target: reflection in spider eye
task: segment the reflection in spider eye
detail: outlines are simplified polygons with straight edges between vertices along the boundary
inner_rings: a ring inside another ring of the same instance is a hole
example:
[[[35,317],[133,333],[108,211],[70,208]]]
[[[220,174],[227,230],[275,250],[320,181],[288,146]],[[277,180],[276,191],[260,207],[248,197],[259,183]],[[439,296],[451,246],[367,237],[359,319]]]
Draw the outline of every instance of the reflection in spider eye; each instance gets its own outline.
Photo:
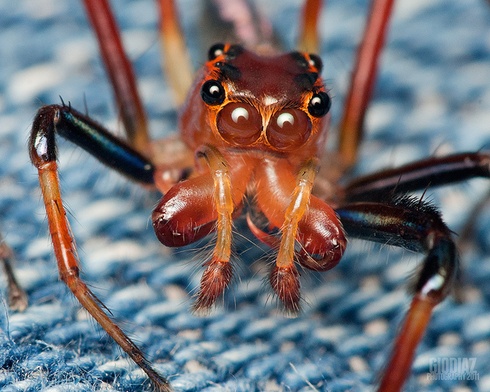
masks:
[[[311,115],[315,117],[322,117],[326,115],[329,111],[331,106],[331,100],[329,96],[326,92],[319,92],[314,94],[310,101],[308,106],[308,110]]]
[[[236,123],[239,123],[241,117],[245,121],[249,119],[249,113],[247,109],[243,107],[236,107],[232,112],[231,116],[232,120]]]
[[[283,151],[290,151],[303,145],[308,139],[311,133],[311,122],[306,113],[298,109],[290,108],[292,109],[285,109],[276,113],[272,118],[266,131],[267,139],[272,146]]]
[[[277,124],[280,128],[282,128],[290,126],[294,126],[294,121],[295,123],[294,117],[291,113],[287,112],[283,112],[278,116],[276,120]]]

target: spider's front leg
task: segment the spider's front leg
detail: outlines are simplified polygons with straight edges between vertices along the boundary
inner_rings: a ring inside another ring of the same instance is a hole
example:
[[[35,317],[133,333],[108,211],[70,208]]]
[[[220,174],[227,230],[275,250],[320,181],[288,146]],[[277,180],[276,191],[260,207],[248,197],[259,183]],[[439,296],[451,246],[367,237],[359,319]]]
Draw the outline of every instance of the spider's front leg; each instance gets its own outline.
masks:
[[[267,219],[269,226],[280,230],[280,239],[260,230],[249,215],[247,221],[252,232],[260,239],[278,250],[275,265],[272,269],[269,278],[271,286],[289,314],[296,315],[300,309],[300,290],[299,273],[296,267],[296,260],[305,268],[317,271],[325,271],[331,269],[340,261],[346,246],[346,241],[342,227],[334,210],[319,198],[311,194],[317,169],[317,161],[313,159],[306,162],[297,170],[285,159],[276,159],[269,157],[258,166],[255,174],[257,181],[256,198],[257,208]],[[294,172],[298,172],[295,179]]]
[[[399,197],[386,202],[360,202],[349,204],[336,210],[348,234],[352,237],[398,246],[426,254],[422,267],[412,288],[414,293],[410,308],[400,331],[389,362],[387,366],[379,388],[380,391],[399,391],[409,375],[416,349],[425,332],[433,310],[448,294],[454,280],[458,266],[455,245],[450,232],[436,209],[422,201],[407,197]]]
[[[389,195],[398,195],[419,190],[425,190],[430,187],[435,187],[463,181],[477,177],[490,178],[490,151],[480,151],[478,152],[465,152],[439,157],[433,157],[404,165],[399,167],[385,170],[358,178],[350,182],[345,188],[346,200],[353,201],[378,200]]]
[[[173,186],[164,196],[152,214],[153,225],[158,239],[165,245],[171,247],[177,247],[190,244],[202,238],[212,232],[216,232],[216,242],[211,256],[203,264],[206,268],[201,279],[200,288],[192,310],[198,314],[206,314],[229,285],[232,277],[231,251],[232,247],[232,219],[241,212],[244,197],[253,167],[247,159],[239,160],[230,165],[224,155],[212,146],[204,145],[197,149],[195,154],[200,173]]]
[[[152,163],[127,145],[116,138],[92,120],[67,106],[51,105],[40,109],[34,121],[29,142],[29,149],[31,161],[38,170],[39,179],[48,220],[49,229],[61,279],[69,288],[81,304],[148,376],[157,390],[167,392],[172,390],[168,381],[154,370],[139,348],[131,340],[107,315],[102,309],[103,305],[80,278],[77,252],[61,196],[58,172],[55,134],[57,133],[85,149],[105,164],[117,169],[128,177],[141,183],[152,184],[154,169]]]
[[[442,157],[432,158],[362,177],[348,184],[346,188],[346,199],[349,203],[336,210],[348,234],[353,237],[402,247],[426,254],[422,267],[412,287],[414,295],[410,308],[400,331],[390,360],[387,366],[379,388],[380,391],[399,391],[409,375],[416,349],[425,332],[433,310],[448,294],[454,281],[458,265],[456,248],[449,229],[443,221],[439,212],[430,204],[405,195],[409,192],[477,177],[490,177],[490,154],[484,151],[475,153],[461,153]]]

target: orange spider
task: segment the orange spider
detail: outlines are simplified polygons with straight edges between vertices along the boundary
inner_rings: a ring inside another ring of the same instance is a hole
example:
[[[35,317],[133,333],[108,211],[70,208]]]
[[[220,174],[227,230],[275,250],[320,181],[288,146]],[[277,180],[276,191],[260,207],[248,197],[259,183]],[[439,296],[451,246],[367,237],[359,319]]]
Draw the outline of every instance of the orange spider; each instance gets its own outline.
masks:
[[[453,283],[458,264],[452,235],[434,206],[406,195],[410,192],[479,176],[489,177],[489,154],[485,152],[457,154],[440,158],[432,158],[359,178],[342,187],[335,182],[342,173],[354,164],[362,134],[362,123],[374,83],[379,54],[382,48],[393,0],[374,0],[355,69],[340,132],[338,155],[324,187],[315,188],[315,180],[319,167],[327,164],[324,154],[330,119],[330,98],[321,76],[322,62],[315,53],[318,48],[316,30],[321,1],[307,0],[304,7],[300,51],[282,54],[263,42],[242,37],[242,43],[216,44],[210,48],[207,61],[191,82],[191,74],[173,0],[161,0],[162,37],[168,74],[179,103],[183,103],[179,118],[180,137],[156,142],[150,141],[142,106],[138,97],[130,64],[124,53],[114,19],[105,0],[84,0],[88,14],[96,31],[103,58],[109,73],[128,138],[127,142],[115,137],[95,121],[66,105],[49,105],[40,109],[33,123],[29,146],[31,161],[37,167],[53,245],[61,277],[81,304],[147,374],[157,390],[171,391],[170,382],[154,370],[141,351],[107,315],[100,302],[79,277],[79,262],[60,193],[55,135],[59,134],[86,150],[102,162],[138,183],[155,187],[164,195],[151,216],[156,235],[163,244],[174,247],[190,244],[212,232],[216,233],[216,242],[209,260],[203,260],[205,267],[194,308],[197,313],[207,312],[230,284],[233,270],[231,259],[233,220],[244,212],[251,231],[258,239],[276,249],[276,261],[269,275],[270,285],[288,313],[296,314],[300,309],[300,288],[297,265],[317,271],[326,271],[338,264],[345,250],[347,236],[396,245],[426,254],[413,288],[413,298],[379,387],[380,392],[400,390],[409,374],[415,351],[429,322],[432,311],[447,295]]]

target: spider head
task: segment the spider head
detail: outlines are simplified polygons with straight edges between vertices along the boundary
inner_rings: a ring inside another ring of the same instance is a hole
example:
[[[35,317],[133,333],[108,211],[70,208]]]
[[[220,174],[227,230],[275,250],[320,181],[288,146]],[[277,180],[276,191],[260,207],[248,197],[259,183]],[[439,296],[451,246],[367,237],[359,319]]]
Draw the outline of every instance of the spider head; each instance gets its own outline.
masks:
[[[294,52],[273,56],[264,56],[258,55],[238,45],[216,44],[209,49],[208,61],[203,68],[188,103],[184,109],[183,117],[195,118],[183,124],[184,138],[187,131],[191,140],[198,145],[204,142],[213,144],[219,147],[263,150],[282,153],[305,151],[305,155],[317,155],[323,147],[329,118],[330,98],[319,75],[322,68],[321,60],[316,55]]]

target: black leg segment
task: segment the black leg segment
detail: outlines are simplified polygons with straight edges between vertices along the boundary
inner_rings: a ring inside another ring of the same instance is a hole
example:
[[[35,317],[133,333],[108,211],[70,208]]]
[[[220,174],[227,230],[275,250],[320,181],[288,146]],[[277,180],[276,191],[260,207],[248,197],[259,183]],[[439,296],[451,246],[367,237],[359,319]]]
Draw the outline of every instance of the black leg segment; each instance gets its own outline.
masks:
[[[154,166],[150,161],[121,140],[116,137],[95,121],[66,105],[49,105],[41,108],[35,118],[29,143],[31,151],[31,157],[35,155],[43,157],[45,161],[56,161],[57,155],[55,139],[56,133],[84,149],[101,162],[124,175],[130,179],[143,184],[154,184]]]
[[[443,157],[435,157],[408,164],[397,168],[384,170],[373,174],[360,177],[347,184],[345,191],[347,201],[376,200],[383,198],[387,195],[392,197],[409,192],[464,181],[471,178],[480,177],[490,178],[490,152],[481,151],[455,154]]]
[[[382,379],[379,384],[378,391],[399,391],[410,373],[416,350],[427,329],[433,309],[448,295],[455,279],[458,267],[457,253],[450,231],[442,220],[440,213],[432,206],[418,199],[406,196],[393,199],[385,203],[377,202],[360,202],[348,204],[336,210],[348,234],[353,237],[397,246],[427,254],[411,286],[413,297],[410,306],[400,330]]]
[[[453,282],[457,268],[457,261],[455,245],[451,237],[451,233],[445,224],[436,208],[427,203],[412,197],[397,197],[388,203],[370,202],[358,202],[348,204],[336,210],[348,235],[352,238],[357,238],[405,248],[414,251],[427,254],[423,267],[414,286],[415,292],[428,294],[440,301],[446,296]]]

